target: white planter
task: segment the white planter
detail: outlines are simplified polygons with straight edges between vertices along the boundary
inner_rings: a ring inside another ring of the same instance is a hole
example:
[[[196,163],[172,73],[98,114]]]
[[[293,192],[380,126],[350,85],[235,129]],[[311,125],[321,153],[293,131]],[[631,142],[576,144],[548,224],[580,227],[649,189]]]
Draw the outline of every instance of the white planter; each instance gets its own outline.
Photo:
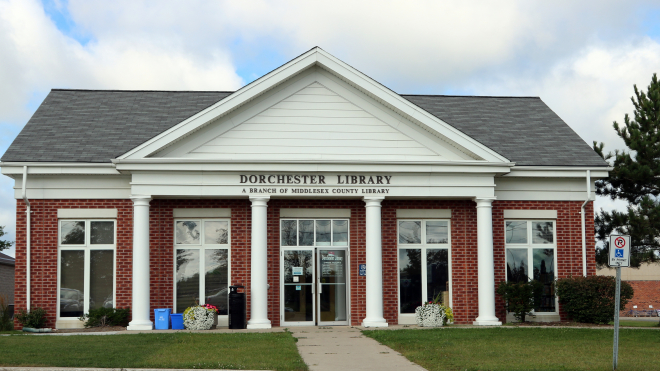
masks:
[[[425,305],[417,307],[415,311],[415,319],[417,324],[421,327],[442,327],[444,323],[445,317],[445,313],[439,304],[425,304]]]
[[[205,308],[200,306],[198,306],[187,309],[183,316],[184,327],[189,330],[207,330],[211,329],[217,319],[217,315],[214,311],[210,311]]]

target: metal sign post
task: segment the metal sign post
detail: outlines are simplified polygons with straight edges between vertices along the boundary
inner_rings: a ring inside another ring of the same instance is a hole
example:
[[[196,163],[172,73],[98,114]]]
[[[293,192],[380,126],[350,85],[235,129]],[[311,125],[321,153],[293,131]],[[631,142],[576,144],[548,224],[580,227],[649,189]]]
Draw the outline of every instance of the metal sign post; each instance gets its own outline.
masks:
[[[618,235],[614,236],[610,236],[609,263],[610,267],[615,267],[616,269],[615,307],[614,314],[614,328],[613,351],[613,370],[617,370],[618,356],[619,326],[620,297],[621,267],[629,267],[630,259],[630,236],[623,236]]]

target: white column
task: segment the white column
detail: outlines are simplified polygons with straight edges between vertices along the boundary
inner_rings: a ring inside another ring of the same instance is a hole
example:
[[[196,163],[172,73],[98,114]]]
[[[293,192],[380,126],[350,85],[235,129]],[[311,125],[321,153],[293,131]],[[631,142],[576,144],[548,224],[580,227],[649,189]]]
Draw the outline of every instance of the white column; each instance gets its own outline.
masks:
[[[133,248],[132,275],[132,320],[126,330],[153,330],[153,324],[150,320],[150,281],[149,236],[149,203],[152,199],[148,196],[131,196],[134,203]]]
[[[250,319],[247,325],[247,329],[260,329],[271,328],[271,322],[268,318],[268,304],[267,291],[268,287],[267,278],[268,269],[267,264],[267,203],[269,200],[269,196],[255,196],[250,198],[252,209],[251,242],[251,281],[250,285],[251,303]]]
[[[495,295],[494,272],[493,240],[492,225],[492,202],[495,198],[477,198],[477,232],[478,254],[478,301],[479,315],[473,323],[475,325],[500,325],[502,324],[495,315]]]
[[[383,289],[382,266],[381,207],[381,203],[384,197],[363,197],[366,204],[366,295],[366,316],[362,322],[362,326],[367,327],[387,327],[388,325],[383,316]]]

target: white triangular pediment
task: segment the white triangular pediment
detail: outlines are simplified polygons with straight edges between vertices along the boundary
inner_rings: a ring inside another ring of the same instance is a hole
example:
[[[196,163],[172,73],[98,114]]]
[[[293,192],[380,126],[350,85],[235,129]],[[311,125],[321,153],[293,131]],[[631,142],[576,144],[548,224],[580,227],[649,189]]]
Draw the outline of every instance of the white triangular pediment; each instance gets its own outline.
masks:
[[[160,135],[123,155],[119,159],[171,158],[228,161],[260,161],[419,162],[475,162],[505,163],[509,161],[486,147],[321,50],[315,48]]]
[[[352,101],[317,81],[308,85],[235,126],[226,122],[213,124],[219,126],[233,126],[225,131],[213,137],[208,137],[210,131],[197,134],[180,146],[175,146],[161,155],[165,157],[234,160],[324,160],[349,161],[353,159],[364,161],[462,161],[476,159],[448,145],[434,141],[423,144],[418,140],[423,138],[423,133],[416,132],[412,127],[404,126],[381,107],[380,112],[369,112],[370,107],[362,108],[360,102]]]

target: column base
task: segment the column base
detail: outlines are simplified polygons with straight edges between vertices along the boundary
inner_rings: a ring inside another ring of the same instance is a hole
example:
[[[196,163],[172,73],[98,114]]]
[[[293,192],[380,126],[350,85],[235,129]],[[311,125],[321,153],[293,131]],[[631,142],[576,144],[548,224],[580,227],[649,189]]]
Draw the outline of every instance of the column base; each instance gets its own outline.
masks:
[[[150,331],[154,329],[153,324],[153,322],[149,321],[131,321],[127,327],[128,332],[129,331]]]
[[[268,329],[272,328],[271,324],[270,323],[268,324],[249,324],[247,325],[247,329]]]
[[[483,319],[477,318],[473,323],[473,325],[478,326],[501,326],[502,322],[500,321],[495,317],[491,319]]]
[[[248,329],[268,329],[272,328],[271,322],[270,320],[267,320],[263,321],[248,321],[247,328]]]
[[[384,319],[380,320],[372,320],[364,319],[361,325],[364,327],[388,327],[388,323]]]

